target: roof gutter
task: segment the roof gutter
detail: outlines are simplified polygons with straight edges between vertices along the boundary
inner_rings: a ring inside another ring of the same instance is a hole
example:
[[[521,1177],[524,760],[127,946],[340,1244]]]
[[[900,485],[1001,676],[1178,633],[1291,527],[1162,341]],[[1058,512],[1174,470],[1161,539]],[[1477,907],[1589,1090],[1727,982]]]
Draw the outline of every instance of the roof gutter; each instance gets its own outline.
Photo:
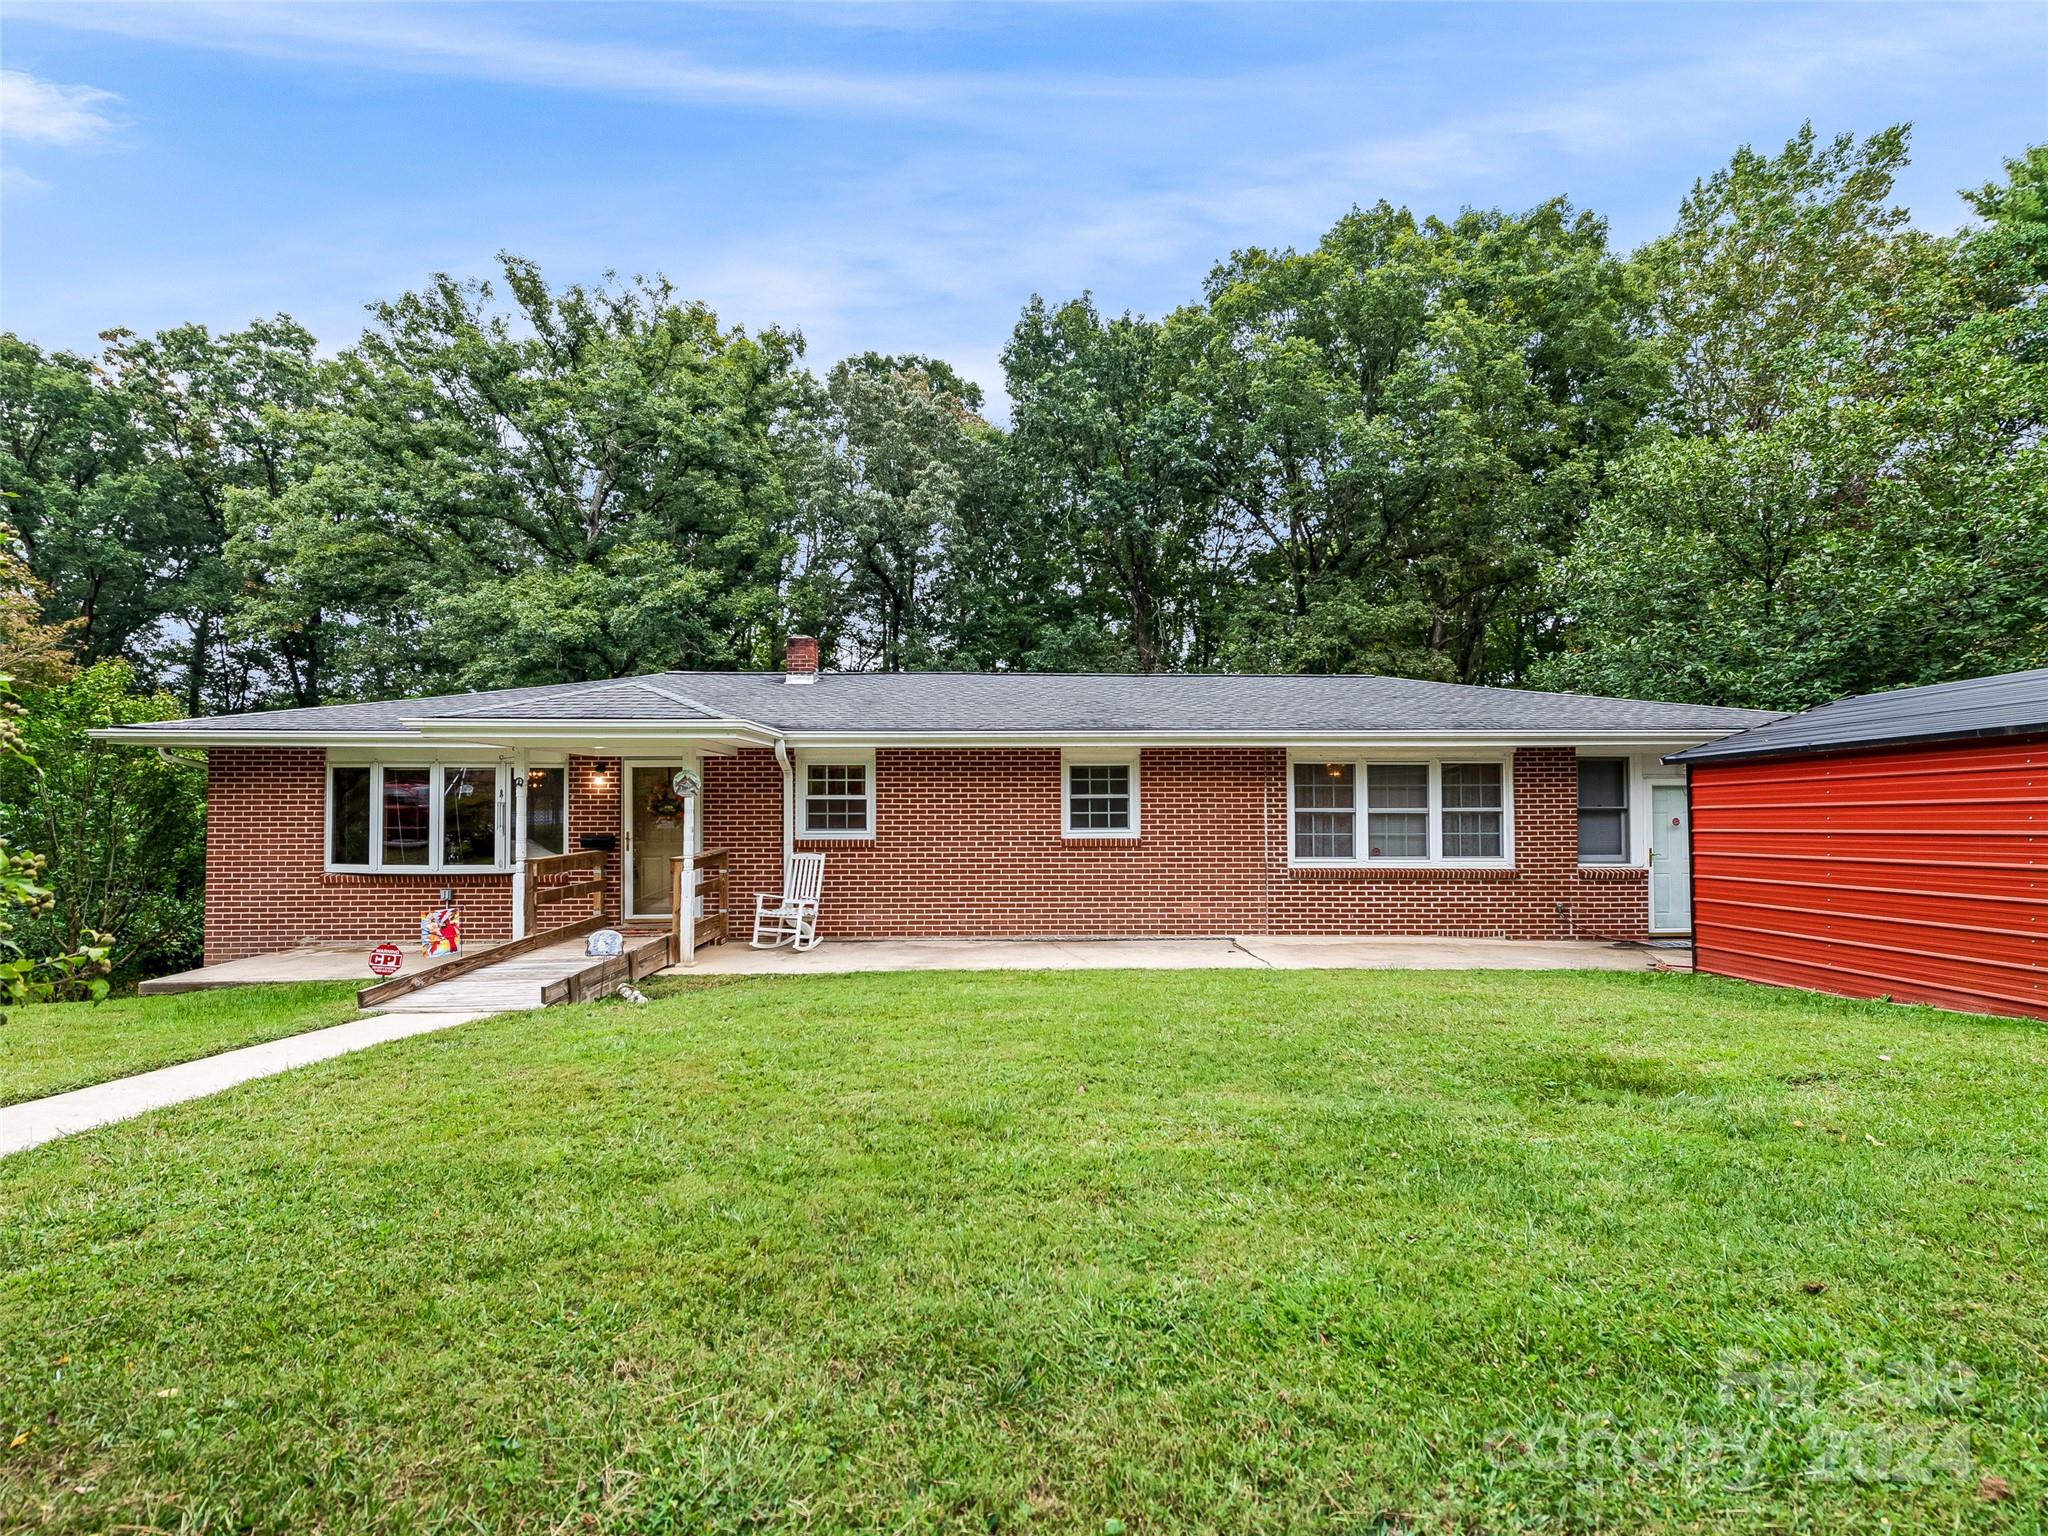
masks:
[[[1390,730],[1337,732],[1306,727],[1244,731],[1097,730],[967,731],[789,731],[784,739],[798,748],[1099,746],[1104,747],[1186,747],[1277,746],[1309,751],[1376,747],[1423,750],[1498,745],[1525,746],[1597,746],[1610,749],[1665,752],[1734,734],[1745,728],[1654,732],[1578,730],[1506,731],[1479,729],[1422,733]]]
[[[782,799],[782,845],[784,878],[786,882],[794,847],[794,809],[793,768],[786,738],[778,737],[774,745],[774,753],[780,772]]]
[[[1742,727],[1657,732],[1589,730],[1335,731],[1305,727],[1240,731],[1105,730],[783,731],[754,721],[486,720],[469,718],[405,721],[402,729],[303,731],[241,728],[113,727],[87,732],[92,739],[169,747],[265,746],[282,748],[416,746],[429,741],[439,746],[496,751],[511,742],[544,743],[725,741],[771,749],[780,741],[786,748],[961,747],[1286,747],[1304,751],[1378,748],[1432,750],[1495,746],[1587,746],[1619,751],[1674,753],[1742,732]]]

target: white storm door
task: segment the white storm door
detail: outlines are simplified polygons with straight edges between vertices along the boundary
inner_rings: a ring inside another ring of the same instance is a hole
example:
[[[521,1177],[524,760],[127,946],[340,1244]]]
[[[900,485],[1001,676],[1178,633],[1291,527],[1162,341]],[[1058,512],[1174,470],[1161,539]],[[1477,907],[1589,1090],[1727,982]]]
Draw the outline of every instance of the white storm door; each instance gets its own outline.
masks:
[[[622,803],[623,864],[622,869],[624,916],[629,919],[654,918],[667,919],[672,915],[671,860],[683,852],[686,829],[701,829],[701,804],[694,809],[700,814],[685,816],[671,785],[677,770],[700,771],[696,758],[657,761],[625,763]],[[695,839],[701,846],[701,831]]]

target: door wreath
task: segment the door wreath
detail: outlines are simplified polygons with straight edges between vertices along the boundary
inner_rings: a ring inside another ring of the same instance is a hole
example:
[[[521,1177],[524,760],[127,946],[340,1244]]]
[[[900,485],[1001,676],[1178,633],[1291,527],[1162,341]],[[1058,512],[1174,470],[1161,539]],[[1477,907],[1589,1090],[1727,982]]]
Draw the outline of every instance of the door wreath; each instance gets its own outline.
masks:
[[[684,803],[667,782],[657,782],[645,797],[644,806],[651,818],[658,824],[672,824],[682,816]]]

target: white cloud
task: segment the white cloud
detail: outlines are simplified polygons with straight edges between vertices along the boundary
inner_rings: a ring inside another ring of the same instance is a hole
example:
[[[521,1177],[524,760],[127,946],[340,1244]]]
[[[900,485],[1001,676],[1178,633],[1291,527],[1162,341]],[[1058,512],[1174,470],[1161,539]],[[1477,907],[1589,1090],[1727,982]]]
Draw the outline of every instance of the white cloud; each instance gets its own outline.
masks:
[[[0,193],[19,195],[43,192],[49,189],[48,183],[12,164],[0,164]]]
[[[49,4],[17,0],[10,13],[21,19],[169,44],[297,61],[598,94],[757,105],[795,116],[855,113],[941,118],[985,117],[1021,100],[1171,100],[1200,92],[1205,82],[1120,75],[934,70],[899,72],[725,63],[698,52],[651,42],[615,42],[492,24],[483,12],[464,7],[421,8],[399,4]]]
[[[105,109],[120,99],[112,93],[89,86],[55,83],[20,70],[0,70],[0,136],[27,142],[71,146],[93,142],[121,126]]]

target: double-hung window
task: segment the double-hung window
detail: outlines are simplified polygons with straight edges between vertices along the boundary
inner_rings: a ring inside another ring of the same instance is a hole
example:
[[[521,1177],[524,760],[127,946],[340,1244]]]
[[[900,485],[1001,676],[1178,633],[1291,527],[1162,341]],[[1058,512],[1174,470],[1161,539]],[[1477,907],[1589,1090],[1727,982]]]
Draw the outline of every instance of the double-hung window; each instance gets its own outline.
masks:
[[[1107,757],[1069,756],[1063,759],[1064,797],[1063,829],[1066,836],[1078,838],[1130,838],[1139,835],[1139,774],[1136,756]]]
[[[1349,762],[1314,763],[1298,762],[1293,765],[1293,845],[1296,858],[1307,860],[1352,860],[1356,854],[1356,765]]]
[[[1512,861],[1510,772],[1504,760],[1347,759],[1295,760],[1290,769],[1290,854],[1292,862],[1314,864],[1432,864],[1503,865]]]
[[[806,761],[802,766],[802,836],[809,838],[867,838],[874,834],[873,796],[874,766],[871,758],[850,758]]]
[[[1446,763],[1441,766],[1441,854],[1446,859],[1499,859],[1504,851],[1504,772],[1500,763]]]
[[[1366,767],[1368,818],[1368,858],[1420,860],[1429,858],[1430,765],[1423,763],[1370,764]]]
[[[424,873],[507,868],[509,777],[497,763],[388,763],[332,763],[328,769],[327,868],[338,871]]]
[[[1578,861],[1582,863],[1626,863],[1629,858],[1628,793],[1630,762],[1621,758],[1579,758],[1577,768]]]

